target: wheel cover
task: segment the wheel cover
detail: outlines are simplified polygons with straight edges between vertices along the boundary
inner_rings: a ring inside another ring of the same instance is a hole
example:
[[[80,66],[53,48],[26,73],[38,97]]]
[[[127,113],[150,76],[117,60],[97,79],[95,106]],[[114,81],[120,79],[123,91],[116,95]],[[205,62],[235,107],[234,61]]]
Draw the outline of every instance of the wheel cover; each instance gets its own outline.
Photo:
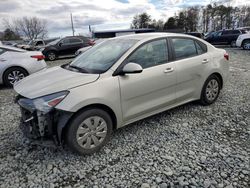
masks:
[[[215,100],[218,95],[219,91],[219,85],[217,80],[213,79],[209,81],[206,88],[206,98],[210,101],[211,101]]]
[[[92,149],[98,146],[103,142],[106,137],[107,133],[107,125],[106,121],[102,118],[98,116],[91,116],[84,120],[80,125],[77,130],[76,136],[78,144],[83,148],[86,149]]]
[[[243,46],[244,46],[245,49],[250,49],[250,42],[245,42]]]
[[[54,53],[50,53],[49,52],[48,57],[50,60],[54,60],[56,56]]]
[[[26,75],[22,72],[17,70],[13,70],[15,71],[10,72],[7,77],[8,80],[11,85],[12,83],[12,85],[18,81],[24,78],[25,76]]]

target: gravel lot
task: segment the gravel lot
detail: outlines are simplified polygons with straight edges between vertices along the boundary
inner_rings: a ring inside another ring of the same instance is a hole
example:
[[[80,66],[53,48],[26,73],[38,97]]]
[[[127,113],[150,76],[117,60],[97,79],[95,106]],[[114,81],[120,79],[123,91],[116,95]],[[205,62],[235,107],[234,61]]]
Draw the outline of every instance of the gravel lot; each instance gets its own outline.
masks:
[[[107,146],[98,153],[90,156],[78,156],[69,152],[67,148],[63,150],[57,148],[35,145],[24,138],[18,127],[20,115],[18,106],[13,103],[14,91],[0,86],[0,187],[73,187],[141,187],[145,188],[152,187],[158,187],[162,188],[171,187],[249,187],[249,183],[250,123],[250,51],[226,48],[230,55],[231,75],[216,103],[210,106],[204,107],[196,103],[190,103],[138,122],[131,125],[115,131],[112,139]],[[66,59],[48,63],[49,67],[71,61],[73,59]]]

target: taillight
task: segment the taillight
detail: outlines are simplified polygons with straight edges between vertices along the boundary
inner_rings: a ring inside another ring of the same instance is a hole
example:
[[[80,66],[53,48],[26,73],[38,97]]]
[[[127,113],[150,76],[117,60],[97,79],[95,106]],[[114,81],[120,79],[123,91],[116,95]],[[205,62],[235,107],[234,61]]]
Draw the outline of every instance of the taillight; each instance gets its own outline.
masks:
[[[95,45],[95,41],[91,40],[90,41],[89,39],[88,44],[92,46]]]
[[[229,55],[230,54],[226,53],[225,52],[224,57],[226,60],[229,60]]]
[[[34,55],[30,57],[34,58],[38,59],[36,60],[39,61],[45,59],[45,56],[43,55]]]

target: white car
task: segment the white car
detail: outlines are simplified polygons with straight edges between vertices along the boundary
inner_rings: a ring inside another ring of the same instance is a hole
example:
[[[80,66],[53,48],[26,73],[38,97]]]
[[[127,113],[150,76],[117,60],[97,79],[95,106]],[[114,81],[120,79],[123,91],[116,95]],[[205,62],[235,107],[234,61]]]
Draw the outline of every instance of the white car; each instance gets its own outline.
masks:
[[[91,48],[91,47],[104,41],[108,39],[98,39],[94,41],[93,40],[93,45],[92,45],[78,49],[75,54],[77,56],[81,54]]]
[[[250,33],[248,33],[244,34],[239,35],[239,37],[238,37],[236,42],[236,46],[241,48],[241,47],[245,50],[250,50]]]
[[[45,58],[41,52],[37,51],[26,51],[18,48],[7,46],[1,45],[0,48],[0,84],[4,84],[8,86],[13,86],[13,84],[25,77],[31,74],[43,69],[47,66],[44,60],[44,58]]]
[[[21,106],[22,116],[21,128],[28,137],[39,139],[45,137],[54,139],[58,143],[66,143],[72,150],[82,154],[90,154],[101,149],[110,138],[113,130],[155,114],[198,99],[202,104],[207,105],[214,103],[227,79],[229,72],[228,55],[225,50],[216,48],[202,39],[188,35],[167,33],[148,33],[146,34],[138,34],[112,38],[92,47],[77,58],[71,63],[41,71],[26,78],[14,85],[14,90],[19,94],[15,101]]]

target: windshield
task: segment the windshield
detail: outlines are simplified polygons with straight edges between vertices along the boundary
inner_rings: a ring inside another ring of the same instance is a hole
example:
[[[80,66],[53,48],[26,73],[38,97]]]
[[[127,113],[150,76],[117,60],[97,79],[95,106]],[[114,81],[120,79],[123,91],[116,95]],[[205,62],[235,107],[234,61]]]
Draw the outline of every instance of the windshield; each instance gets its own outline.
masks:
[[[48,45],[54,45],[58,43],[61,39],[57,39],[47,44]]]
[[[138,40],[132,39],[111,39],[94,46],[81,55],[73,61],[70,65],[70,67],[77,67],[81,69],[83,69],[88,73],[97,73],[99,74],[104,72],[108,70],[125,52],[137,42],[138,42]]]
[[[34,40],[32,40],[28,42],[28,46],[29,44],[30,46],[34,44]]]

